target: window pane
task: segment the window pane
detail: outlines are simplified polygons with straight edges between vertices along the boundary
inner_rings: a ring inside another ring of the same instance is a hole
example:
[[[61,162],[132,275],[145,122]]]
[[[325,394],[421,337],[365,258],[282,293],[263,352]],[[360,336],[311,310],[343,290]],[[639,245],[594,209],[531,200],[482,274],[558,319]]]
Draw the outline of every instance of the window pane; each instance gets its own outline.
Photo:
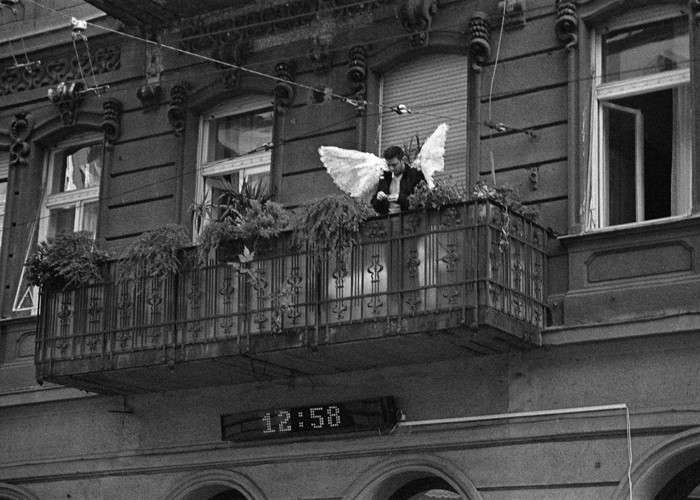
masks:
[[[61,233],[74,231],[75,211],[75,207],[63,209],[55,209],[50,211],[49,220],[48,237],[53,237]]]
[[[672,191],[675,187],[675,177],[679,175],[678,169],[691,167],[687,165],[679,165],[674,169],[674,147],[679,147],[680,143],[674,137],[674,131],[678,126],[674,118],[674,88],[610,101],[614,105],[637,110],[643,115],[643,175],[636,179],[635,170],[635,133],[634,116],[622,111],[605,108],[604,114],[607,149],[606,153],[609,185],[610,225],[632,222],[636,222],[635,205],[635,187],[637,182],[643,183],[644,201],[644,221],[672,216]]]
[[[99,202],[91,202],[87,203],[83,206],[82,221],[82,225],[81,230],[90,232],[94,236],[96,233]]]
[[[82,148],[69,154],[65,155],[62,167],[62,174],[58,182],[62,182],[58,190],[59,192],[70,191],[86,188],[99,185],[101,177],[102,165],[102,145],[94,145]]]
[[[271,141],[273,124],[273,110],[262,110],[254,112],[217,118],[209,121],[209,132],[206,163],[226,159],[232,159],[251,152]]]
[[[603,36],[603,81],[608,82],[638,77],[656,73],[689,67],[689,41],[687,19],[679,18],[616,31]]]
[[[609,224],[613,225],[636,222],[636,153],[635,116],[620,110],[609,108],[604,108],[604,128],[606,140],[606,153],[608,180],[607,178],[609,201]]]

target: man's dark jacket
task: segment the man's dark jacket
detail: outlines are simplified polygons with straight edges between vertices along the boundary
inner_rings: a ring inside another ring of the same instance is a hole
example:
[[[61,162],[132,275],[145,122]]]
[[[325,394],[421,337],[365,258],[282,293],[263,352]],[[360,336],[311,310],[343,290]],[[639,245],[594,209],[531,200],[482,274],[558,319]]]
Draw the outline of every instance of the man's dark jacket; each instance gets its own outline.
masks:
[[[408,210],[409,206],[408,201],[408,197],[412,194],[419,183],[424,180],[423,173],[418,170],[406,165],[404,172],[399,185],[399,196],[397,201],[400,206],[402,211]],[[382,191],[389,195],[390,193],[390,186],[392,178],[392,172],[387,170],[383,175],[379,182],[377,191],[371,199],[371,203],[377,213],[381,214],[385,214],[389,213],[389,201],[385,199],[381,200],[377,200],[377,193]]]

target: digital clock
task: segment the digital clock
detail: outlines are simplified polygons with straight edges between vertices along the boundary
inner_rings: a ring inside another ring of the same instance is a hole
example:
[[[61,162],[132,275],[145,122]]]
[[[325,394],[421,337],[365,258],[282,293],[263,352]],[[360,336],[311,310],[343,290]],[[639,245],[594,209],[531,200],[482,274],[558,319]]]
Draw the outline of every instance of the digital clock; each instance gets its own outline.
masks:
[[[245,441],[317,434],[357,431],[374,431],[388,429],[396,424],[398,411],[393,396],[345,402],[281,408],[267,410],[221,415],[222,440],[235,441]]]

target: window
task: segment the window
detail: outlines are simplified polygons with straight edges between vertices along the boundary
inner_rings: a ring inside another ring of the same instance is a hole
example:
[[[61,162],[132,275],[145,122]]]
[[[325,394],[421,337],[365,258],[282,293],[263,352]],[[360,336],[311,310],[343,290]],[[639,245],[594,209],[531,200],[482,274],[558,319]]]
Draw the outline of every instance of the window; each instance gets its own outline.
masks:
[[[201,118],[200,135],[200,170],[198,196],[198,201],[207,205],[218,203],[221,191],[226,185],[235,189],[240,187],[244,182],[269,185],[270,177],[271,154],[270,149],[274,119],[272,106],[269,99],[256,96],[251,96],[221,106],[206,114]]]
[[[64,232],[86,231],[95,235],[97,228],[100,183],[102,172],[102,149],[101,139],[82,138],[83,140],[63,144],[49,152],[45,194],[40,227],[40,241]]]
[[[441,123],[446,122],[450,126],[445,146],[445,175],[458,182],[466,182],[466,134],[468,62],[465,56],[450,54],[433,54],[407,63],[383,75],[381,81],[381,101],[384,106],[393,107],[403,103],[415,113],[400,115],[385,109],[381,117],[381,137],[378,155],[387,147],[397,145],[405,149],[416,144],[416,133],[422,143]]]
[[[592,134],[591,167],[589,171],[587,228],[591,229],[653,220],[689,214],[691,201],[691,117],[688,22],[686,17],[662,17],[631,25],[618,24],[597,31],[595,38],[593,104],[591,108]]]

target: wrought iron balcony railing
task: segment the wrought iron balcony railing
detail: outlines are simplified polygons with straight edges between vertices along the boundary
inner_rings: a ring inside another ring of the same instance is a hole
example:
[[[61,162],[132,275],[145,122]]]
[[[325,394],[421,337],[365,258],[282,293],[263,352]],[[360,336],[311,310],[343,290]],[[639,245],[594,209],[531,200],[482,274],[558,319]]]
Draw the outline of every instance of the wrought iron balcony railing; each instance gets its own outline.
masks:
[[[79,289],[42,295],[36,351],[37,378],[102,392],[140,392],[192,386],[242,382],[289,373],[314,374],[443,359],[459,356],[493,354],[537,345],[545,321],[546,233],[540,226],[488,201],[474,201],[426,212],[411,212],[367,222],[345,262],[332,251],[327,259],[316,259],[306,251],[293,248],[291,238],[280,238],[268,252],[245,264],[221,263],[207,267],[192,267],[177,275],[92,285]]]

